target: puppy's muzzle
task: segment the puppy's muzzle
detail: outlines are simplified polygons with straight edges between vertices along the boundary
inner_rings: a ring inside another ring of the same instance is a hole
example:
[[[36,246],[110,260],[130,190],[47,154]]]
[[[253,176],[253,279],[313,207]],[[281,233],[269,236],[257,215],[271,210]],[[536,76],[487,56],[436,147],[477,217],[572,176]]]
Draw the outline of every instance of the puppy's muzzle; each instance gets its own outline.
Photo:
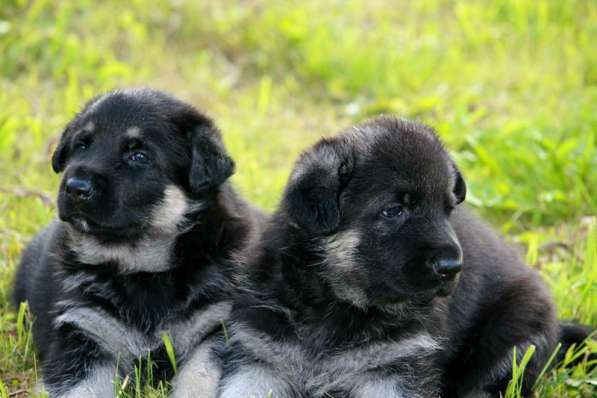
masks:
[[[71,177],[67,179],[65,186],[65,190],[70,199],[77,201],[85,201],[89,200],[92,196],[94,191],[92,183],[90,179],[86,178],[75,177]]]
[[[443,220],[434,224],[435,228],[430,231],[430,235],[433,239],[426,254],[426,262],[431,271],[443,281],[448,281],[454,279],[461,270],[463,262],[463,252],[455,232],[447,220]]]

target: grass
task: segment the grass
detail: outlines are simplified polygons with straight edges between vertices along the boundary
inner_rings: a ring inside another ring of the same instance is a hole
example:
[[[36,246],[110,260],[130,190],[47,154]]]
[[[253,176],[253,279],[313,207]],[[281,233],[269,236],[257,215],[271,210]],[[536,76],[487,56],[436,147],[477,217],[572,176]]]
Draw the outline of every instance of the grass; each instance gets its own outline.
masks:
[[[186,0],[76,2],[41,0],[2,0],[0,16],[0,397],[26,396],[39,377],[24,309],[16,313],[9,305],[10,284],[21,251],[30,237],[54,216],[53,198],[58,179],[51,171],[48,158],[62,127],[87,99],[100,92],[121,86],[146,85],[168,90],[211,114],[224,132],[226,144],[240,166],[233,182],[247,198],[266,209],[275,208],[294,157],[319,137],[379,113],[390,113],[427,122],[437,129],[463,170],[470,189],[469,203],[527,251],[527,262],[542,272],[556,299],[560,316],[597,326],[597,51],[597,3],[589,0],[502,0],[490,1],[423,0],[415,2],[379,0],[268,2],[258,0],[205,2]],[[537,397],[591,397],[597,380],[584,363],[570,370],[547,370],[537,386]],[[508,395],[516,398],[523,363],[519,364]],[[134,395],[161,396],[165,392],[145,391]]]

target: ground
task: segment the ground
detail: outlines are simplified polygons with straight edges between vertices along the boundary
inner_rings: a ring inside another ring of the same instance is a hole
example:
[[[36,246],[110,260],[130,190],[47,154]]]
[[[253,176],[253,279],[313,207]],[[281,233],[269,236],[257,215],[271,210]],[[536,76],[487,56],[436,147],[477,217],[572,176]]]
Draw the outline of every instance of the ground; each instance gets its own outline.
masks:
[[[53,174],[48,159],[64,124],[91,96],[117,87],[146,85],[166,90],[198,106],[216,120],[239,167],[232,181],[247,198],[269,211],[275,207],[296,154],[319,138],[374,115],[388,113],[418,120],[434,126],[461,167],[470,187],[467,201],[526,252],[527,263],[541,271],[556,300],[560,317],[597,326],[597,34],[597,3],[593,1],[526,0],[466,1],[444,0],[402,1],[381,0],[327,1],[306,0],[301,2],[156,0],[152,2],[17,0],[3,0],[0,9],[0,398],[26,396],[39,377],[25,310],[18,315],[9,304],[11,282],[21,251],[31,236],[55,215],[54,200],[58,176]],[[537,397],[593,397],[597,374],[588,374],[586,362],[571,370],[547,370],[537,386]],[[154,390],[133,389],[122,396],[160,396],[165,393]],[[514,381],[508,397],[518,397]]]

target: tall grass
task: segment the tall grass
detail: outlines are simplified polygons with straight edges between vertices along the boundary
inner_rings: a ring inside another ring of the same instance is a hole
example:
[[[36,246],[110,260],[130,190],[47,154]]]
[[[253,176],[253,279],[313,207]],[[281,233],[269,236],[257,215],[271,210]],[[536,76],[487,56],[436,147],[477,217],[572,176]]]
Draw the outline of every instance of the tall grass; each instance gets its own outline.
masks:
[[[562,317],[597,325],[597,265],[595,219],[597,212],[597,55],[597,3],[590,0],[498,0],[494,1],[438,0],[407,1],[367,0],[286,2],[261,0],[196,2],[191,0],[121,1],[2,0],[0,14],[0,396],[30,389],[37,379],[37,365],[31,350],[28,316],[9,308],[10,283],[22,248],[35,232],[54,216],[53,199],[58,178],[49,168],[49,157],[61,129],[87,99],[103,91],[122,86],[148,85],[167,90],[198,106],[215,118],[239,167],[233,181],[243,195],[264,208],[272,209],[278,200],[293,160],[302,149],[319,137],[378,113],[391,113],[423,121],[436,127],[463,171],[471,192],[467,200],[514,240],[527,247],[529,264],[541,270],[553,293]],[[539,397],[584,397],[596,376],[587,373],[586,363],[572,370],[547,370],[538,390]]]

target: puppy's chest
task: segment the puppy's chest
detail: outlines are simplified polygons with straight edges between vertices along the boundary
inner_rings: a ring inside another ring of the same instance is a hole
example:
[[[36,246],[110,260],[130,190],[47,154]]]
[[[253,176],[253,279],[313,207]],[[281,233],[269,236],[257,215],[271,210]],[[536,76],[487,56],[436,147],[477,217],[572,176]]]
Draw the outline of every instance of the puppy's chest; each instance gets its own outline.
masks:
[[[157,277],[153,278],[149,275],[122,276],[118,275],[114,276],[87,272],[78,272],[67,276],[62,280],[63,296],[68,300],[92,307],[97,306],[102,308],[116,318],[121,319],[124,323],[142,330],[151,331],[169,321],[166,319],[170,317],[184,309],[185,301],[191,301],[193,297],[188,297],[186,286],[173,283],[169,278]]]
[[[67,323],[81,331],[105,351],[119,358],[135,359],[163,349],[165,334],[174,347],[177,358],[184,358],[190,350],[215,330],[221,328],[221,322],[227,318],[231,305],[225,301],[207,301],[193,293],[192,288],[169,281],[148,276],[137,280],[122,281],[117,278],[108,278],[86,273],[77,273],[63,279],[64,292],[62,300],[58,303],[56,324]]]
[[[209,336],[221,328],[221,322],[227,317],[230,310],[230,304],[226,302],[216,302],[197,310],[185,318],[174,318],[166,319],[149,332],[141,330],[112,315],[99,307],[69,306],[62,307],[55,321],[55,327],[66,325],[77,330],[95,343],[103,352],[120,359],[124,363],[149,356],[164,349],[165,335],[174,348],[177,358],[182,359],[186,358],[193,349]]]
[[[334,349],[323,346],[315,347],[297,341],[281,343],[265,337],[245,336],[243,345],[252,355],[269,364],[300,390],[312,397],[342,396],[359,391],[365,391],[373,384],[386,383],[390,389],[407,392],[419,390],[420,385],[427,383],[429,376],[433,374],[433,362],[440,346],[438,341],[425,331],[402,338],[398,341],[374,341],[363,344]]]

